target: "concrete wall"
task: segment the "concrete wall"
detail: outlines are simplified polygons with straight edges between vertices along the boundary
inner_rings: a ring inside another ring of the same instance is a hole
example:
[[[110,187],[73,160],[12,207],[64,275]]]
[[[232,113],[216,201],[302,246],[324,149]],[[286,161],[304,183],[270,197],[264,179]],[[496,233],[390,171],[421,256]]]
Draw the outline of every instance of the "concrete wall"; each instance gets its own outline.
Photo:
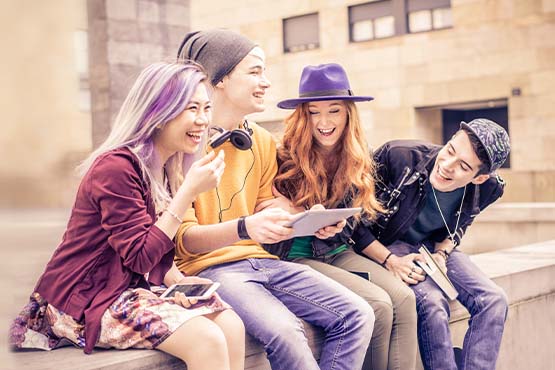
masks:
[[[2,107],[2,126],[0,140],[0,207],[29,206],[61,206],[69,203],[74,194],[67,194],[75,185],[72,169],[91,147],[91,126],[90,113],[80,106],[80,89],[79,58],[83,57],[82,43],[79,39],[87,29],[86,4],[85,0],[62,0],[48,1],[10,0],[3,2],[0,17],[2,40],[2,68],[0,72],[0,100]]]
[[[0,21],[3,39],[3,67],[0,72],[2,113],[2,127],[0,141],[0,208],[41,207],[68,207],[72,205],[79,179],[74,170],[77,164],[107,136],[112,122],[128,91],[141,69],[152,62],[175,59],[177,46],[189,28],[189,0],[52,0],[48,1],[10,0],[3,3]]]
[[[509,127],[512,138],[512,169],[500,171],[510,182],[504,201],[555,201],[555,153],[549,146],[555,139],[555,62],[555,2],[548,0],[452,0],[453,28],[436,31],[404,35],[385,39],[356,43],[349,43],[347,6],[362,2],[341,0],[265,1],[238,0],[233,2],[221,0],[195,0],[191,2],[192,28],[227,27],[239,31],[261,44],[268,55],[268,75],[274,83],[267,100],[268,110],[255,117],[261,121],[280,121],[286,113],[275,108],[276,102],[283,98],[296,96],[299,77],[303,66],[335,61],[344,64],[349,74],[355,93],[374,95],[376,101],[359,104],[369,143],[375,147],[392,138],[418,138],[439,141],[440,117],[437,110],[416,110],[416,108],[500,99],[508,99]],[[282,18],[319,11],[320,33],[320,49],[284,54],[282,48]],[[511,96],[512,88],[520,88],[521,96]]]
[[[91,50],[90,54],[93,132],[93,142],[95,146],[102,142],[110,130],[111,125],[131,86],[142,69],[153,62],[175,59],[178,47],[185,33],[189,31],[189,0],[87,0],[89,13],[88,18],[91,31],[89,40]]]
[[[555,203],[526,203],[522,202],[512,203],[505,202],[495,204],[485,210],[467,230],[460,247],[466,254],[474,254],[493,251],[515,247],[521,245],[536,243],[546,240],[555,240]]]

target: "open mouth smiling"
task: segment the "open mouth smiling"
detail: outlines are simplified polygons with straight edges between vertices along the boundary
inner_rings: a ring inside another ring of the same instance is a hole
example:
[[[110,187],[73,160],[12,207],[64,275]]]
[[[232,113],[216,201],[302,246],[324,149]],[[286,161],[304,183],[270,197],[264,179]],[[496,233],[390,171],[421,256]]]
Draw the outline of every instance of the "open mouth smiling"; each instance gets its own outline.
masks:
[[[318,129],[318,132],[324,136],[330,136],[336,129],[337,128],[332,128],[330,129]]]
[[[194,142],[199,143],[201,142],[202,134],[202,132],[187,132],[187,134],[186,135],[191,138]]]

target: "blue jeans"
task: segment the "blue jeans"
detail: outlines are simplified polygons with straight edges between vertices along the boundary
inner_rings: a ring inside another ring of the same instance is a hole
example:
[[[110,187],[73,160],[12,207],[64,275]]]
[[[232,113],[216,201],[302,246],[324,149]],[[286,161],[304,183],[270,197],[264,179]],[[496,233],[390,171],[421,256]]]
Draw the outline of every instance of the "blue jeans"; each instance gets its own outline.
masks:
[[[222,283],[217,293],[231,305],[244,322],[247,332],[263,344],[272,369],[296,370],[329,369],[357,370],[361,368],[370,340],[373,329],[374,319],[373,310],[364,300],[343,286],[306,266],[279,260],[255,258],[213,266],[203,271],[198,275]],[[302,323],[299,318],[324,329],[325,335],[318,364],[313,356],[307,341]]]
[[[494,369],[502,337],[508,308],[507,297],[503,290],[492,282],[466,255],[458,250],[453,250],[447,261],[447,274],[459,294],[457,300],[470,312],[469,326],[464,339],[462,353],[462,362],[459,369],[470,369],[474,370],[489,369]],[[428,276],[424,281],[411,286],[415,293],[418,316],[418,326],[419,346],[423,364],[425,369],[457,370],[457,366],[455,362],[449,327],[450,310],[448,300],[437,285]],[[412,253],[418,253],[418,248],[398,240],[387,248],[400,257]]]

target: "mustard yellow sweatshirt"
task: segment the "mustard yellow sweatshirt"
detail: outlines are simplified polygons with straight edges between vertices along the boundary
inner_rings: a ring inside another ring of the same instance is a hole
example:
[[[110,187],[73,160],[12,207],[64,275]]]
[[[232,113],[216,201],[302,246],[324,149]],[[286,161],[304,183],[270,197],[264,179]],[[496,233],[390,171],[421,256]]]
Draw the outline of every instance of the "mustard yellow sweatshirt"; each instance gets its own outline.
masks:
[[[276,145],[270,133],[253,122],[249,120],[249,126],[253,131],[252,139],[253,143],[252,150],[242,151],[237,149],[228,141],[220,147],[225,153],[225,170],[218,188],[198,195],[192,208],[187,211],[184,221],[177,233],[176,263],[178,268],[187,275],[193,275],[211,266],[228,262],[243,260],[249,258],[278,258],[266,252],[258,243],[251,240],[243,240],[204,254],[194,254],[188,251],[187,246],[182,243],[183,236],[191,226],[214,224],[219,222],[218,214],[221,206],[222,211],[222,222],[253,214],[257,203],[273,198],[272,191],[272,182],[277,172]],[[244,182],[244,188],[240,191]],[[232,200],[230,198],[236,193]]]

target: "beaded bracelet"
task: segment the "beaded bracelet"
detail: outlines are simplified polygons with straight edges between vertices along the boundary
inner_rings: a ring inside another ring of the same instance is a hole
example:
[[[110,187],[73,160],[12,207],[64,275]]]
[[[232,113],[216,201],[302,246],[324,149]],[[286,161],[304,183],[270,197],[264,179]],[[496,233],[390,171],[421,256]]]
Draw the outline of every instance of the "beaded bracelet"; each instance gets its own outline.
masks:
[[[168,208],[165,211],[169,214],[180,223],[180,224],[184,222],[180,217]]]
[[[446,261],[447,261],[449,257],[449,253],[445,250],[441,249],[436,252],[436,253],[440,254],[445,260]]]
[[[384,268],[386,265],[386,263],[388,260],[393,254],[391,251],[386,257],[382,263],[381,264]]]

